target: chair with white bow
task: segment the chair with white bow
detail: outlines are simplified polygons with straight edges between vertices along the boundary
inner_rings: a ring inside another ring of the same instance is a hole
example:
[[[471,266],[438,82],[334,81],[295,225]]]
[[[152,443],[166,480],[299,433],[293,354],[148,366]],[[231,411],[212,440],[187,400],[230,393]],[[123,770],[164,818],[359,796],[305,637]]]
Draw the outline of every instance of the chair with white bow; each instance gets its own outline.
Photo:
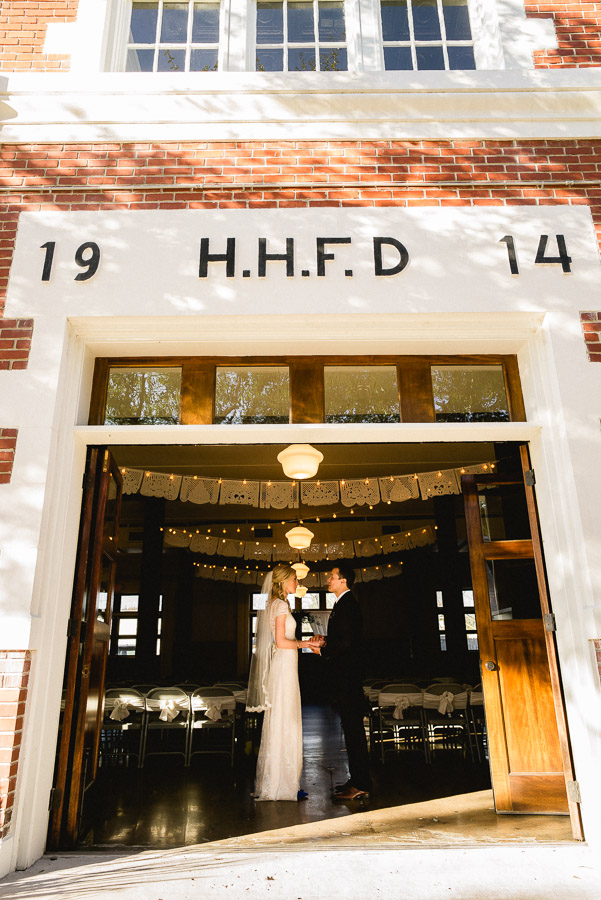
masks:
[[[393,751],[416,750],[423,752],[426,763],[428,759],[428,751],[422,707],[422,690],[414,683],[392,683],[383,686],[378,695],[376,711],[377,716],[372,734],[372,746],[379,744],[382,763],[388,748]]]
[[[159,687],[151,690],[146,696],[146,725],[143,746],[143,762],[148,756],[161,755],[170,755],[183,756],[186,765],[188,761],[188,745],[190,722],[190,696],[179,687]]]
[[[468,692],[465,686],[457,683],[447,682],[437,682],[432,684],[423,691],[423,709],[430,756],[437,749],[451,750],[460,749],[464,755],[467,751],[473,760],[473,756],[467,711],[468,699]]]
[[[133,688],[108,688],[105,693],[101,731],[99,761],[101,766],[128,766],[134,757],[139,768],[142,766],[142,749],[145,721],[145,703],[143,695]]]
[[[191,722],[188,751],[188,764],[193,756],[201,754],[219,754],[228,755],[233,767],[236,735],[236,699],[232,691],[222,686],[216,687],[200,688],[191,696]]]

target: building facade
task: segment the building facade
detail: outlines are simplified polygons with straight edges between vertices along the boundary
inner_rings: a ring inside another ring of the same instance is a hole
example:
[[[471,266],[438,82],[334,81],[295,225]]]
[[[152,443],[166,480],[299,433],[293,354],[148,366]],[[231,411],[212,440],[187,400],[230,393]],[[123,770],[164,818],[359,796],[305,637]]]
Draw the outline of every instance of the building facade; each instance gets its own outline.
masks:
[[[566,776],[572,808],[589,843],[601,841],[597,763],[601,753],[601,539],[599,535],[601,440],[601,273],[598,242],[601,225],[601,11],[593,4],[523,3],[518,0],[413,0],[310,0],[306,2],[73,0],[56,2],[3,2],[0,18],[1,209],[0,394],[0,874],[32,863],[45,849],[60,712],[87,449],[95,446],[332,443],[520,442],[529,445],[536,486],[573,772]],[[175,423],[116,425],[90,415],[100,359],[267,359],[284,357],[310,358],[516,358],[525,412],[506,421],[440,421],[411,410],[409,381],[402,422],[334,424],[301,413],[287,424],[216,425],[202,404]]]

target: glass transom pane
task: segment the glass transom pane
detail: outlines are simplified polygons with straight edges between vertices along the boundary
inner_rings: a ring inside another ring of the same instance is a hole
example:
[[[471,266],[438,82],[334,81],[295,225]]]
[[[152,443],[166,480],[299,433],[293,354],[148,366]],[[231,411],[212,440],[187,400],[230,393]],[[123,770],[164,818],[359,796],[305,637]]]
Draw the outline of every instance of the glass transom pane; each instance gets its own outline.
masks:
[[[509,411],[502,365],[468,366],[434,366],[431,370],[436,421],[448,422],[457,421],[509,421]]]
[[[289,422],[289,371],[287,366],[258,367],[217,367],[216,374],[215,409],[214,422],[221,424],[280,424]]]
[[[325,366],[324,371],[325,414],[326,422],[400,422],[399,398],[396,366]]]
[[[120,425],[139,424],[177,424],[179,420],[181,385],[181,367],[149,368],[110,367],[109,372],[104,424]]]

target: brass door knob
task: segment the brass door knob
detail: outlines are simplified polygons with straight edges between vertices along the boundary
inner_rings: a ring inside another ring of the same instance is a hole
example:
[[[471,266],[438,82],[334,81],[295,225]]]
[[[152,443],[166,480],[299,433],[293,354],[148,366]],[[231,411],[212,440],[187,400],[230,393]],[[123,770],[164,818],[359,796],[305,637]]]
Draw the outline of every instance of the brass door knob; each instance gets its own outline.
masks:
[[[493,671],[497,670],[497,666],[495,662],[490,660],[484,663],[484,667],[489,671]]]

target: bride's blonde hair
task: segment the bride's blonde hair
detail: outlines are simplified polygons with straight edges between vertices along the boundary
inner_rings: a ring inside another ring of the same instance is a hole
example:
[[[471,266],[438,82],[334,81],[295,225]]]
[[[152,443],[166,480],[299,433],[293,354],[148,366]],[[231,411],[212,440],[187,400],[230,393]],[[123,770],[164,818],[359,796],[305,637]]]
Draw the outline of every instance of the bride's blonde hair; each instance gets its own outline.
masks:
[[[272,575],[272,584],[270,597],[270,601],[274,599],[287,600],[287,595],[284,590],[284,583],[290,578],[296,575],[296,572],[289,563],[280,563],[273,568]]]

